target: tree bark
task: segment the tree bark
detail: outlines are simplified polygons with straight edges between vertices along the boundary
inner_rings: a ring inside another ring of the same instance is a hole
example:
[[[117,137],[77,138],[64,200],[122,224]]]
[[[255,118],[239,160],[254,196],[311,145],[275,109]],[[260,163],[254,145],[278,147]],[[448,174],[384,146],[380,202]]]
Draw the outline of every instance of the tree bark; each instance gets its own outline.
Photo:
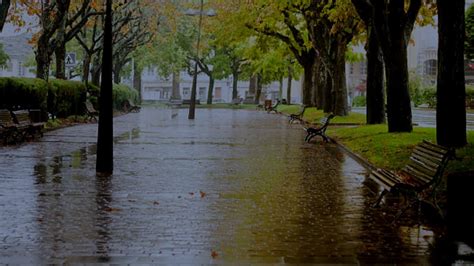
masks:
[[[8,13],[8,12],[11,2],[10,0],[2,0],[0,6],[0,31],[1,33],[3,31],[3,27],[6,21],[6,20]]]
[[[320,60],[315,60],[314,69],[313,67],[314,76],[313,74],[314,89],[312,97],[312,102],[315,107],[320,110],[323,109],[325,100],[324,96],[325,94],[324,92],[326,88],[327,84],[327,74],[325,70],[322,65]]]
[[[366,97],[367,103],[367,111],[366,116],[367,124],[381,124],[385,122],[384,77],[384,66],[381,47],[380,49],[379,42],[372,26],[367,26],[367,33],[368,37],[367,44],[367,79],[366,83],[367,93]]]
[[[259,104],[262,93],[262,84],[261,75],[259,74],[257,75],[256,76],[256,95],[255,93],[256,104]]]
[[[90,67],[91,59],[91,55],[87,54],[84,50],[84,57],[82,69],[83,74],[82,77],[82,81],[86,84],[88,83],[90,74]]]
[[[180,75],[179,71],[174,71],[172,75],[172,99],[181,99],[180,90],[179,91],[180,83]]]
[[[111,176],[113,172],[113,117],[112,102],[113,72],[112,68],[113,60],[112,25],[112,0],[106,0],[106,11],[104,31],[104,38],[102,66],[102,80],[99,99],[100,103],[99,122],[98,131],[97,150],[96,173],[101,176]]]
[[[250,78],[249,83],[249,95],[251,95],[255,96],[256,90],[257,77],[256,75],[252,75]],[[258,104],[258,99],[255,99],[256,102],[254,103]]]
[[[391,42],[393,43],[391,51],[384,52],[387,83],[387,104],[388,126],[388,132],[412,132],[412,117],[409,92],[408,87],[407,48],[401,35],[400,38],[392,38]]]
[[[334,104],[332,112],[338,116],[346,116],[349,114],[348,105],[346,80],[345,63],[345,56],[347,48],[347,44],[344,40],[339,40],[335,42],[334,56],[334,71],[332,72],[334,82],[332,88]]]
[[[213,102],[213,95],[215,79],[214,79],[213,75],[209,75],[209,85],[208,89],[207,104],[211,105]]]
[[[121,82],[121,73],[123,65],[119,63],[117,63],[114,68],[113,75],[113,80],[115,84],[120,84]]]
[[[65,38],[66,30],[66,24],[67,16],[64,16],[59,27],[58,27],[56,35],[57,45],[57,46],[54,52],[55,52],[56,71],[56,78],[65,80],[67,78],[66,75],[65,56],[66,58],[66,42]]]
[[[437,0],[439,21],[438,26],[439,39],[438,58],[437,99],[436,118],[437,124],[436,128],[438,144],[449,147],[459,148],[467,144],[466,127],[465,90],[464,61],[465,15],[464,10],[465,4],[464,0],[453,1],[445,0]]]
[[[289,67],[288,70],[288,76],[287,81],[288,79],[287,90],[287,101],[290,106],[291,103],[292,87],[293,72],[291,67]]]
[[[306,61],[304,65],[302,65],[304,74],[303,79],[303,97],[302,101],[304,105],[308,106],[313,106],[312,102],[313,82],[313,66],[315,59],[313,58],[308,58],[307,63]]]
[[[142,98],[142,94],[141,87],[142,79],[141,81],[142,72],[141,68],[138,67],[138,64],[136,60],[134,60],[134,65],[133,82],[133,86],[138,92],[139,97],[139,101],[138,104],[141,104]]]
[[[233,78],[232,95],[232,100],[237,99],[238,97],[238,81],[239,75],[238,71],[234,70],[233,73]]]
[[[36,73],[36,77],[44,80],[48,80],[49,72],[50,57],[48,49],[49,49],[48,40],[43,40],[45,39],[41,36],[38,41],[37,46],[36,56],[35,57],[37,66]]]

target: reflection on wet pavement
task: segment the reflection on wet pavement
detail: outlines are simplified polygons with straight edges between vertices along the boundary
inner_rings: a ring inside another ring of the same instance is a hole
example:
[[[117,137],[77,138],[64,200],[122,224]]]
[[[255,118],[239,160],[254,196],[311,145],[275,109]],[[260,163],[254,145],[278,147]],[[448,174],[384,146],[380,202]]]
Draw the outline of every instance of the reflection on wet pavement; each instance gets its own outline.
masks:
[[[303,132],[297,124],[289,128],[284,117],[260,112],[240,110],[198,110],[196,121],[187,120],[187,110],[144,108],[141,113],[115,118],[114,176],[110,178],[95,177],[96,141],[97,124],[83,125],[50,132],[39,142],[0,148],[0,262],[25,263],[210,263],[215,262],[248,263],[382,263],[392,262],[427,263],[434,255],[430,253],[438,237],[429,226],[404,224],[392,226],[383,209],[369,208],[376,196],[363,184],[366,170],[331,144],[321,145],[318,139],[309,145],[303,142]]]

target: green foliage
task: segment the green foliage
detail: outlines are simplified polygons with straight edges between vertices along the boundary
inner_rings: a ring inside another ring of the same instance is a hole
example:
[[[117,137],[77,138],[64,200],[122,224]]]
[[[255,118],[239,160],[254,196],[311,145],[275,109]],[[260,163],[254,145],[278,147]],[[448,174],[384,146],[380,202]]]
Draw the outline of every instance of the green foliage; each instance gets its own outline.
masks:
[[[431,108],[435,108],[436,106],[437,99],[436,88],[434,87],[428,87],[423,90],[422,95],[423,102],[427,104]]]
[[[113,91],[113,107],[118,110],[121,110],[123,107],[123,103],[127,100],[131,100],[136,103],[137,101],[138,103],[138,98],[139,96],[137,91],[123,84],[114,84]]]
[[[407,162],[414,146],[423,140],[427,140],[436,143],[436,128],[425,128],[415,127],[412,133],[387,133],[387,125],[366,125],[368,126],[350,127],[328,127],[328,135],[334,137],[340,142],[354,152],[366,159],[377,167],[395,170],[401,169]],[[447,168],[447,172],[465,171],[474,169],[474,158],[472,157],[474,153],[474,131],[468,131],[468,140],[469,144],[465,147],[456,151],[457,156],[460,160],[454,160],[450,161]]]
[[[0,104],[1,108],[13,109],[14,108],[38,108],[46,112],[47,106],[48,84],[44,80],[38,79],[26,78],[6,77],[4,78],[0,78]]]
[[[6,66],[7,61],[9,60],[9,56],[4,52],[3,45],[4,44],[0,43],[0,66]]]
[[[465,54],[466,58],[470,59],[474,59],[474,5],[471,5],[466,12],[465,19],[465,29],[466,33],[465,40]]]
[[[366,106],[366,96],[357,96],[353,98],[352,106],[357,107],[362,107]]]
[[[84,103],[86,99],[86,94],[87,90],[85,85],[83,83],[76,81],[71,81],[54,79],[50,79],[49,83],[48,100],[48,111],[58,117],[63,118],[67,117],[71,115],[79,115],[84,113]]]
[[[416,107],[425,102],[422,94],[424,90],[421,77],[414,71],[409,72],[409,91],[411,99],[412,103],[413,102],[415,107]]]

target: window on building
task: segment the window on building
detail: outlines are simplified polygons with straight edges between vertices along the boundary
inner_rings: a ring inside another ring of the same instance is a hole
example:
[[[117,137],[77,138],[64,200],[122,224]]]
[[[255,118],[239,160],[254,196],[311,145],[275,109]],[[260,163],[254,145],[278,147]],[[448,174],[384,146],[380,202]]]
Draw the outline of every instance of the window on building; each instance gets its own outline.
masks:
[[[424,73],[425,75],[436,76],[437,74],[437,60],[433,59],[431,59],[424,62]]]
[[[219,99],[223,98],[222,97],[222,88],[220,87],[216,87],[214,90],[214,98]]]
[[[190,98],[190,88],[188,87],[184,87],[183,90],[183,98],[188,99]]]
[[[360,74],[363,75],[367,75],[367,62],[360,62]]]
[[[352,63],[350,64],[349,65],[349,74],[354,74],[354,64]]]
[[[206,88],[204,87],[200,87],[199,90],[199,98],[201,99],[205,99]]]

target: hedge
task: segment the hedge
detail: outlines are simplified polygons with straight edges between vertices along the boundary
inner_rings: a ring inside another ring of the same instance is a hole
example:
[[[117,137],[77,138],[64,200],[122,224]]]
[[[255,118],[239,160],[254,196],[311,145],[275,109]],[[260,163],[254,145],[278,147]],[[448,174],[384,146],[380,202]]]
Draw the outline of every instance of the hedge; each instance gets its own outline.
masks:
[[[41,109],[43,115],[43,119],[47,119],[47,112],[61,118],[73,115],[80,115],[85,114],[84,103],[88,97],[98,109],[98,104],[99,88],[93,85],[84,86],[83,82],[52,79],[47,82],[41,79],[31,78],[5,77],[0,78],[0,108],[13,109]],[[113,106],[117,109],[121,109],[125,100],[130,99],[136,103],[138,99],[138,92],[124,85],[120,85],[114,84],[113,93]]]
[[[127,86],[122,84],[114,84],[113,91],[113,104],[114,108],[118,110],[122,110],[123,108],[124,102],[127,100],[131,100],[136,103],[138,100],[139,96],[138,91]]]

